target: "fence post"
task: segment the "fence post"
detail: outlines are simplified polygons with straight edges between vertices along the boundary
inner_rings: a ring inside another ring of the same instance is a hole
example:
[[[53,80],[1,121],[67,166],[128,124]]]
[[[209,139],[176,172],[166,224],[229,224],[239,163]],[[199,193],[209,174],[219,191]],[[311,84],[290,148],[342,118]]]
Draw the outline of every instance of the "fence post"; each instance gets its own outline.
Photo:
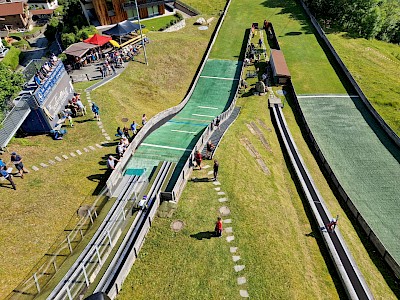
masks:
[[[40,287],[36,273],[34,273],[33,276],[35,283],[38,293],[40,293],[41,289],[40,291]]]
[[[84,237],[82,229],[80,229],[80,233],[83,240],[83,238]]]
[[[72,254],[73,251],[72,248],[70,240],[69,235],[67,237],[67,241],[70,252]]]
[[[93,218],[91,212],[90,208],[89,210],[88,208],[88,214],[90,218],[92,225],[93,223]]]
[[[57,261],[53,260],[53,264],[55,271],[56,273],[57,271],[57,269],[56,262]]]
[[[73,298],[71,294],[71,292],[68,285],[67,284],[66,289],[69,300],[73,300]]]
[[[108,229],[107,234],[109,240],[109,244],[111,248],[112,246],[112,241],[110,232]],[[123,214],[124,216],[124,213]]]
[[[81,266],[84,274],[85,280],[87,287],[90,285],[89,279],[84,265],[82,262]]]
[[[102,262],[100,254],[97,246],[95,247],[96,251],[96,252],[100,266],[102,266]]]

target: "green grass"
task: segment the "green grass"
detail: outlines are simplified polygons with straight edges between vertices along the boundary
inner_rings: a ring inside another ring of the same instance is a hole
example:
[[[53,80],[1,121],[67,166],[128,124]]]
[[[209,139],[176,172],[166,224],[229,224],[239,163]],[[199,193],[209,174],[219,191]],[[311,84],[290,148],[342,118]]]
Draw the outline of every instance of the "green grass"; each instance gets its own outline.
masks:
[[[194,0],[185,0],[181,1],[183,2],[191,7],[192,7],[198,11],[203,15],[217,15],[224,7],[226,3],[226,0],[203,1]]]
[[[23,32],[16,32],[11,34],[11,36],[16,36],[22,38],[27,35],[29,35],[37,33],[39,31],[44,27],[42,26],[34,26],[32,30],[31,31]]]
[[[141,24],[145,25],[147,30],[153,31],[157,31],[164,27],[165,27],[171,23],[169,22],[173,20],[177,20],[177,19],[174,15],[170,16],[172,15],[169,16],[161,17],[141,21]]]
[[[0,191],[3,207],[0,216],[2,220],[0,227],[0,298],[3,298],[12,291],[48,250],[69,225],[77,221],[76,212],[80,205],[93,203],[99,188],[104,185],[105,161],[106,155],[115,151],[115,145],[70,158],[53,166],[26,175],[25,179],[15,178],[17,192],[1,186]],[[167,34],[156,32],[148,34],[152,42],[147,47],[150,66],[140,63],[144,59],[142,54],[137,57],[137,61],[130,64],[121,76],[92,93],[91,98],[100,106],[102,122],[107,131],[112,137],[117,126],[122,126],[121,118],[128,117],[130,121],[134,118],[139,122],[142,113],[146,112],[149,117],[169,107],[177,104],[182,100],[199,64],[212,31],[199,31],[193,26],[189,26],[181,31]],[[63,141],[54,141],[46,135],[32,136],[24,138],[15,138],[9,145],[9,151],[16,151],[21,154],[27,167],[40,164],[63,154],[68,154],[78,149],[84,152],[83,148],[104,141],[104,136],[89,112],[87,117],[76,118],[74,128],[67,128],[68,132]],[[92,83],[76,83],[75,88],[80,92]],[[9,154],[2,154],[3,160],[9,163]],[[82,93],[83,101],[86,105],[86,93]],[[195,50],[192,46],[194,41],[197,46]]]
[[[400,46],[375,40],[355,39],[348,38],[345,34],[329,34],[328,37],[338,53],[369,100],[380,115],[397,134],[400,135],[400,91],[398,87],[400,86]]]

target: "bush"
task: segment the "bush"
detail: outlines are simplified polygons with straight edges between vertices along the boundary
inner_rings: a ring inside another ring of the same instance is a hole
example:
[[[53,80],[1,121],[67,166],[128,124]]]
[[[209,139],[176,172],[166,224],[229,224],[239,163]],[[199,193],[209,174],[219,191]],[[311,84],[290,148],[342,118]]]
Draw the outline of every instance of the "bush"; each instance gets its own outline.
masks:
[[[74,44],[76,41],[76,37],[74,33],[63,33],[61,36],[61,40],[64,47],[67,48],[72,44]]]
[[[3,64],[9,67],[13,70],[14,70],[18,67],[19,63],[19,59],[21,52],[21,50],[12,46],[11,47],[9,51],[8,51],[6,55],[2,61]]]
[[[29,43],[29,42],[24,39],[20,39],[22,40],[13,43],[12,46],[13,46],[20,49],[27,50],[31,49],[31,47]]]
[[[183,20],[183,18],[182,13],[181,15],[178,11],[176,14],[175,12],[175,16],[178,20],[179,21]]]
[[[67,60],[67,55],[64,53],[62,53],[58,55],[58,58],[63,62]]]

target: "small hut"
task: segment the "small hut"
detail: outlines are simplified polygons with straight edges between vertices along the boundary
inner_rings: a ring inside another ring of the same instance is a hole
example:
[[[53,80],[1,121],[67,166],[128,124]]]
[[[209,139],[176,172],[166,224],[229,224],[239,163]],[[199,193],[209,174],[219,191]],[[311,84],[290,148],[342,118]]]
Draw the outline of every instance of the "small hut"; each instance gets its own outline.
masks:
[[[290,73],[287,66],[284,56],[281,50],[271,49],[271,52],[270,61],[273,74],[274,82],[277,84],[286,84],[291,77]]]

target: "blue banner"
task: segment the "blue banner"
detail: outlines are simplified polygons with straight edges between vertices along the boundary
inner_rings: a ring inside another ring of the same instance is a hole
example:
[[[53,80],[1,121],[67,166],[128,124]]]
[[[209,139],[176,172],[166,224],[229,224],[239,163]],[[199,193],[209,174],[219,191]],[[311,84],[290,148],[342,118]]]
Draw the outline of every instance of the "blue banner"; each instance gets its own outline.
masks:
[[[44,84],[37,88],[37,89],[34,94],[35,97],[39,103],[40,106],[42,106],[44,102],[45,102],[52,90],[56,87],[58,82],[61,78],[64,73],[66,72],[62,62],[60,61],[59,60],[54,70],[52,71],[51,72],[49,76],[44,83]]]

